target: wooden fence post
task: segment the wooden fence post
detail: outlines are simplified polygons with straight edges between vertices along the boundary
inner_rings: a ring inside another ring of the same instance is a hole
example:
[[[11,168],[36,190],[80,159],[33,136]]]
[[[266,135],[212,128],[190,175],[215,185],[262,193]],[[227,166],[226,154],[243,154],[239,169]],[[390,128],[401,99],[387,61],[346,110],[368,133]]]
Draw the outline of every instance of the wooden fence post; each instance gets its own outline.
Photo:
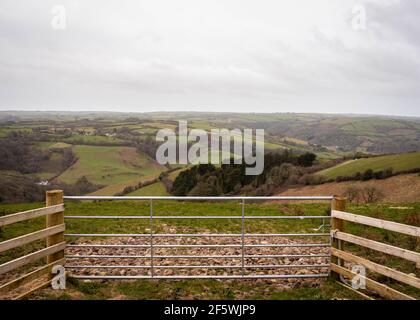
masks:
[[[347,198],[343,197],[334,196],[334,197],[331,203],[331,210],[344,211],[345,211],[346,203],[346,199]],[[331,218],[331,232],[334,233],[334,231],[344,231],[345,227],[344,222],[344,220],[335,218]],[[332,241],[332,247],[342,250],[343,248],[341,240],[333,238]],[[340,266],[342,265],[342,260],[335,257],[332,257],[332,262],[335,263]],[[339,275],[335,273],[332,273],[333,277],[337,279]]]
[[[61,190],[46,191],[46,206],[52,206],[64,203],[63,202],[63,191]],[[56,213],[47,215],[46,218],[46,226],[47,228],[62,224],[64,224],[64,211]],[[46,247],[63,242],[64,242],[64,232],[60,232],[60,233],[50,236],[46,238]],[[64,250],[55,253],[47,256],[47,262],[48,264],[61,259],[64,258]]]

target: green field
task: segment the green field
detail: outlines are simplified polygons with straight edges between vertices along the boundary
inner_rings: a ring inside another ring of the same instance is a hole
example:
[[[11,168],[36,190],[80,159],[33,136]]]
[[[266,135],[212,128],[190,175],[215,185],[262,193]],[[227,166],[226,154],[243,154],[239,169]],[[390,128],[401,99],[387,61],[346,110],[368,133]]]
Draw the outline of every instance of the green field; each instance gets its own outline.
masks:
[[[86,135],[71,135],[73,136],[67,138],[63,138],[63,141],[69,143],[91,144],[104,143],[110,144],[114,144],[116,145],[124,143],[124,141],[120,139],[113,137],[100,136],[90,135],[84,136]]]
[[[55,143],[49,146],[49,148],[54,149],[63,149],[68,148],[73,146],[70,144],[69,144],[62,142],[58,142],[56,143]]]
[[[159,181],[159,182],[154,183],[146,186],[127,194],[127,196],[165,196],[169,195],[163,183]]]
[[[188,169],[189,168],[187,165],[186,167],[178,169],[179,170],[175,170],[170,173],[169,173],[168,177],[171,181],[175,181],[175,180],[181,172],[182,172]]]
[[[363,159],[351,160],[338,165],[321,171],[317,174],[333,179],[339,176],[352,176],[358,172],[362,173],[371,168],[374,172],[387,169],[392,168],[394,172],[413,169],[420,168],[420,152],[413,153],[409,153],[393,155],[382,156]]]
[[[86,176],[90,182],[100,185],[110,185],[122,183],[126,181],[130,182],[143,177],[152,175],[157,173],[163,171],[162,167],[143,154],[139,154],[135,148],[128,147],[75,145],[73,148],[78,160],[75,164],[58,177],[59,181],[67,183],[73,183],[83,176]]]

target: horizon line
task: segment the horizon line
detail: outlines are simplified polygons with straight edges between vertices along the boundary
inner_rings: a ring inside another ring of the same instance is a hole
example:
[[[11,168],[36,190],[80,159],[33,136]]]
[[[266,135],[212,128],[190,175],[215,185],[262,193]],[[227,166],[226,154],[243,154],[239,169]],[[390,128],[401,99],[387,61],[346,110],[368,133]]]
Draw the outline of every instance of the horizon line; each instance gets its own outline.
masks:
[[[207,111],[177,110],[167,111],[163,110],[145,111],[121,111],[99,110],[61,110],[53,109],[49,110],[29,109],[7,109],[5,110],[0,110],[1,113],[8,112],[40,112],[73,113],[104,113],[127,114],[141,114],[164,113],[197,113],[206,114],[204,113],[213,114],[279,114],[305,114],[328,115],[357,116],[373,116],[392,117],[415,118],[420,118],[420,115],[412,115],[390,114],[359,113],[350,113],[338,112],[334,113],[326,112],[293,112],[289,111],[269,112],[260,111],[258,112],[225,111]]]

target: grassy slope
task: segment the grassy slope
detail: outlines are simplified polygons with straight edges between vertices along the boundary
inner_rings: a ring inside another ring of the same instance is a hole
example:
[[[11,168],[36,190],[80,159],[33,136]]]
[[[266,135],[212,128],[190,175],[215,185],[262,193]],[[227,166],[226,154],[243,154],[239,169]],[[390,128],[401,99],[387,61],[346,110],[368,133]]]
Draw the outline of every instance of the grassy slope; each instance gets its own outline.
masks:
[[[169,195],[167,192],[165,187],[163,183],[159,181],[159,182],[154,183],[146,186],[127,194],[127,196],[164,196]]]
[[[281,196],[304,196],[335,195],[340,195],[345,196],[349,187],[356,187],[360,189],[373,186],[381,192],[381,202],[386,203],[403,203],[420,201],[420,176],[417,174],[409,174],[405,175],[398,175],[387,179],[364,181],[355,181],[326,183],[319,185],[307,186],[290,188],[280,193]]]
[[[279,299],[310,299],[357,298],[359,297],[329,281],[325,283],[319,288],[302,287],[291,290],[284,290],[280,287],[263,282],[247,281],[218,281],[214,280],[166,281],[95,282],[89,283],[69,280],[69,290],[64,292],[46,289],[39,292],[31,298],[53,298],[66,299],[70,298],[93,299],[115,298],[146,299],[214,298]],[[215,203],[155,202],[154,209],[161,215],[196,215],[211,214],[240,215],[240,206],[236,201],[228,203]],[[83,203],[66,202],[66,215],[78,214],[125,215],[147,215],[149,211],[148,202],[109,202],[101,203],[87,202]],[[101,233],[148,233],[149,221],[147,220],[129,221],[98,220],[95,224],[88,220],[68,220],[66,225],[68,233],[84,232]],[[238,232],[241,227],[240,220],[198,220],[174,220],[156,221],[154,226],[157,233],[174,227],[179,232],[198,232],[202,231],[219,232]],[[348,211],[368,216],[420,226],[420,203],[410,203],[404,211],[389,205],[348,206]],[[255,215],[302,215],[324,215],[328,204],[268,204],[262,205],[248,204],[245,213]],[[382,230],[348,223],[345,230],[354,234],[416,251],[420,248],[413,238]],[[247,232],[311,232],[320,222],[306,220],[297,222],[286,220],[253,220],[252,224],[245,225]],[[404,272],[420,275],[414,264],[403,260],[348,245],[346,249],[366,257],[376,262],[390,266]],[[5,227],[0,235],[0,241],[39,229],[44,226],[44,219],[40,218],[29,222],[23,222]],[[10,250],[0,258],[0,263],[11,259],[20,254],[27,253],[43,247],[44,243],[35,243],[18,250]],[[41,206],[43,204],[22,204],[18,205],[0,205],[0,214],[6,214]],[[379,276],[382,282],[420,298],[420,291],[402,286],[396,282]],[[376,275],[368,276],[378,279]]]
[[[148,166],[147,175],[141,175],[140,177],[133,180],[126,180],[120,183],[109,185],[94,192],[89,195],[114,195],[123,192],[126,186],[131,186],[135,187],[139,184],[137,183],[149,181],[155,179],[159,176],[161,172],[165,171],[165,168],[154,162],[149,161]]]
[[[52,153],[50,158],[48,162],[42,163],[41,168],[41,172],[37,173],[36,175],[41,179],[48,179],[60,173],[60,170],[62,170],[62,164],[63,158],[62,154],[54,152],[55,153]]]
[[[186,170],[190,168],[188,167],[184,167],[186,168],[181,168],[178,170],[173,171],[170,173],[169,173],[168,177],[171,181],[175,181],[175,180],[181,172],[185,171]]]
[[[47,161],[42,161],[40,164],[40,172],[34,174],[43,180],[47,180],[57,175],[62,171],[62,167],[63,155],[58,152],[54,152],[54,149],[59,149],[64,148],[71,147],[71,145],[64,143],[60,142],[54,143],[56,142],[39,142],[35,145],[42,150],[51,150],[51,158]]]
[[[328,178],[335,178],[338,176],[349,176],[353,175],[358,172],[362,173],[368,169],[373,169],[371,170],[378,171],[383,170],[392,167],[394,171],[408,170],[420,167],[420,152],[416,152],[414,153],[407,153],[403,154],[391,155],[355,160],[351,160],[328,169],[318,172],[318,174],[325,176]]]
[[[134,181],[146,176],[150,176],[162,171],[161,167],[157,165],[146,156],[142,154],[138,154],[134,148],[126,147],[110,147],[98,146],[76,145],[73,149],[79,159],[77,163],[60,175],[58,180],[67,183],[73,183],[82,176],[85,176],[93,183],[101,185],[111,185]]]

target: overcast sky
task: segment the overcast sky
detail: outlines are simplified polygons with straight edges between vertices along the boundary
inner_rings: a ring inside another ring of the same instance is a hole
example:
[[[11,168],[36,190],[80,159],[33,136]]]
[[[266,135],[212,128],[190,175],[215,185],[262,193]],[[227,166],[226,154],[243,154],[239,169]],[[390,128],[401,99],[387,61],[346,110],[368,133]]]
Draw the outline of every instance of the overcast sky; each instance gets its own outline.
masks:
[[[0,0],[0,110],[75,110],[146,111],[167,110],[262,112],[312,112],[384,114],[420,116],[420,1],[406,0],[282,0],[158,0],[140,1],[70,0],[44,1]],[[66,9],[66,28],[57,30],[52,27],[53,14],[51,10],[57,3]],[[354,5],[362,5],[366,13],[366,29],[353,28],[362,11]]]

